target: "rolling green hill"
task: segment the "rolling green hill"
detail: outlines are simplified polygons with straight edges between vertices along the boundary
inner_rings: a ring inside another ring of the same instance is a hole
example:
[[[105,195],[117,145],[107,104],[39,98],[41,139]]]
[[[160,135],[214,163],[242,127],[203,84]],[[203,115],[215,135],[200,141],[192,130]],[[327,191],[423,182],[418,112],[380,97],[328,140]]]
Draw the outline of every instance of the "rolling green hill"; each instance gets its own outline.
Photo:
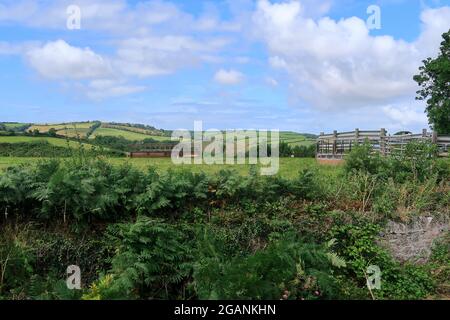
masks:
[[[27,129],[27,131],[33,131],[37,130],[40,133],[48,133],[52,129],[56,130],[56,134],[60,136],[75,138],[78,137],[82,138],[86,138],[91,132],[91,128],[93,128],[99,122],[77,122],[79,123],[74,122],[74,123],[50,124],[34,124]]]
[[[36,130],[41,134],[47,134],[51,128],[56,129],[56,133],[59,138],[35,137],[0,137],[3,139],[24,142],[30,139],[50,139],[51,143],[62,146],[66,146],[66,141],[60,137],[91,139],[99,136],[106,137],[121,137],[130,141],[142,141],[146,139],[152,139],[156,141],[171,141],[170,135],[171,131],[159,129],[147,125],[109,122],[87,121],[85,122],[79,122],[47,124],[4,123],[0,123],[0,131],[13,130],[17,132],[32,132]],[[297,146],[308,146],[315,143],[314,135],[304,134],[288,131],[280,131],[280,140],[292,147]],[[76,144],[76,142],[71,142],[71,144]]]
[[[30,124],[25,123],[7,122],[0,122],[0,131],[9,131],[22,132],[27,129],[30,125]]]
[[[141,133],[113,128],[108,128],[100,127],[93,132],[90,136],[91,140],[97,136],[103,136],[122,137],[128,140],[133,141],[142,141],[146,139],[153,139],[157,141],[170,141],[170,137],[164,136],[149,135]]]
[[[72,148],[78,148],[80,144],[78,142],[74,141],[68,141],[64,139],[60,138],[46,137],[42,137],[20,136],[0,136],[0,143],[26,143],[33,142],[46,141],[52,145],[60,147],[66,147],[68,146]],[[85,143],[84,145],[89,148],[92,148],[93,146]]]

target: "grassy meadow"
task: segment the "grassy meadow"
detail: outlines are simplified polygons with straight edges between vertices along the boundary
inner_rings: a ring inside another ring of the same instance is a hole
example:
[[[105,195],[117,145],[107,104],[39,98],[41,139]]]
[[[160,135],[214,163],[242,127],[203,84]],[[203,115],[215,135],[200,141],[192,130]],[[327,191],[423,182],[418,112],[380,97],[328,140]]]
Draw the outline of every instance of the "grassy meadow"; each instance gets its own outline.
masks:
[[[192,164],[174,165],[170,158],[116,158],[110,157],[105,160],[114,165],[119,165],[127,163],[141,170],[146,170],[153,167],[159,172],[167,171],[171,169],[176,170],[188,170],[197,173],[203,172],[209,174],[215,174],[224,169],[231,169],[244,176],[248,175],[251,166],[249,164],[241,165],[196,165]],[[301,158],[280,158],[280,167],[278,175],[285,178],[296,178],[299,172],[305,169],[313,169],[321,172],[327,175],[337,175],[341,170],[343,166],[327,165],[318,165],[315,159]],[[28,164],[32,165],[37,163],[42,160],[50,158],[14,157],[0,157],[0,170],[19,164]]]
[[[96,137],[97,136],[101,136],[122,137],[131,141],[142,141],[146,139],[151,139],[149,138],[159,141],[165,141],[169,140],[170,142],[170,137],[157,136],[153,135],[149,135],[142,133],[135,132],[113,128],[104,128],[102,127],[95,130],[90,137],[92,139]]]
[[[80,142],[74,141],[69,141],[64,139],[51,137],[43,137],[21,136],[0,136],[0,143],[8,143],[12,144],[17,143],[30,143],[43,141],[47,142],[52,145],[59,147],[79,148]],[[81,144],[87,146],[88,148],[92,148],[92,145],[81,142]]]

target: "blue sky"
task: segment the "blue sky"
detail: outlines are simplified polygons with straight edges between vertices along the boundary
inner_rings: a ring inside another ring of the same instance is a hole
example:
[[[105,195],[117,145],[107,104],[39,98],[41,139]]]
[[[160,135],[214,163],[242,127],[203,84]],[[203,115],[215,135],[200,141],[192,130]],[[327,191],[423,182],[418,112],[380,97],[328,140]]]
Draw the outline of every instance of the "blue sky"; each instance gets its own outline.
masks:
[[[167,129],[192,128],[194,120],[203,120],[205,128],[254,128],[287,130],[316,133],[320,131],[385,128],[391,131],[406,129],[416,131],[427,127],[424,105],[414,100],[416,87],[412,79],[422,59],[437,54],[441,34],[450,29],[450,0],[371,0],[302,0],[298,1],[250,0],[221,0],[211,1],[191,0],[153,1],[98,0],[58,1],[0,0],[0,121],[13,121],[49,123],[66,121],[95,120],[144,123]],[[81,29],[67,29],[67,7],[73,3],[80,9]],[[369,30],[367,8],[377,4],[381,13],[381,30]]]

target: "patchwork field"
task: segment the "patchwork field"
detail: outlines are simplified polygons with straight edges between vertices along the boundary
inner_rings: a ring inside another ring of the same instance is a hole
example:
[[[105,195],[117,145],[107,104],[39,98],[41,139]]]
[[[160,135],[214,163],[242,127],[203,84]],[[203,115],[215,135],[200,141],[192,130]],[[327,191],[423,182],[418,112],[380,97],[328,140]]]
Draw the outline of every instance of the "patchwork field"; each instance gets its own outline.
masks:
[[[134,141],[142,141],[146,139],[152,139],[156,141],[170,141],[171,136],[167,136],[167,131],[156,129],[152,129],[152,127],[139,127],[139,125],[127,124],[104,123],[92,132],[92,127],[99,122],[75,122],[77,123],[33,124],[27,127],[25,123],[8,123],[2,124],[8,129],[16,129],[30,131],[38,130],[42,134],[48,133],[50,129],[54,128],[59,136],[74,138],[86,138],[93,139],[98,136],[122,137],[127,140]],[[290,147],[299,146],[309,146],[315,143],[314,140],[306,137],[302,134],[294,132],[282,131],[280,134],[280,141],[287,143]]]
[[[157,136],[124,130],[117,129],[113,128],[106,128],[102,127],[97,129],[91,134],[90,139],[92,139],[96,137],[97,136],[103,136],[122,137],[128,140],[133,141],[141,141],[147,139],[153,139],[157,141],[170,141],[170,137]]]
[[[95,122],[83,122],[79,123],[55,124],[35,124],[28,128],[27,131],[32,131],[37,130],[41,133],[48,133],[51,128],[55,129],[57,134],[61,136],[65,136],[73,138],[79,137],[81,138],[85,138],[91,127],[95,125]]]
[[[119,130],[138,133],[153,136],[166,136],[166,133],[162,130],[145,128],[135,127],[130,125],[120,124],[103,123],[101,127],[104,128],[118,129]]]

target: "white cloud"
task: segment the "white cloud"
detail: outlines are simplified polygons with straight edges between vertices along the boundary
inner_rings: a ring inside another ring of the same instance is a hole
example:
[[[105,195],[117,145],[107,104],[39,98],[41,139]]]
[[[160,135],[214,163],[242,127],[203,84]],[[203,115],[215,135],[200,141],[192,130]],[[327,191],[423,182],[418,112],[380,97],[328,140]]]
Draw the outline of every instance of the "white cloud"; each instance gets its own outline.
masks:
[[[5,42],[0,42],[0,55],[11,54],[23,54],[29,65],[43,78],[56,81],[64,87],[77,86],[91,91],[90,85],[75,82],[91,80],[100,81],[107,79],[121,82],[122,86],[120,92],[135,92],[136,87],[127,83],[145,78],[172,74],[183,68],[197,66],[203,64],[215,64],[225,62],[222,50],[234,40],[229,34],[239,30],[238,22],[233,20],[221,20],[220,11],[215,11],[217,5],[213,2],[209,7],[213,10],[205,9],[197,16],[192,15],[173,2],[160,0],[141,1],[133,4],[125,0],[78,0],[74,3],[70,0],[36,2],[31,0],[5,0],[0,3],[0,24],[24,26],[34,28],[66,30],[67,6],[74,4],[81,8],[81,31],[73,31],[74,38],[87,30],[93,30],[103,37],[101,42],[94,43],[109,53],[107,57],[97,53],[89,47],[83,48],[73,46],[63,40],[53,41],[25,48]]]
[[[105,58],[88,48],[80,48],[72,46],[62,40],[58,40],[53,42],[49,42],[41,46],[35,46],[27,50],[25,54],[29,64],[41,76],[46,79],[60,81],[61,86],[72,92],[77,92],[91,100],[102,100],[108,98],[131,94],[143,91],[147,87],[129,84],[127,78],[122,75],[119,70],[114,69],[110,60]]]
[[[259,36],[266,44],[270,53],[269,62],[273,67],[284,70],[294,82],[293,90],[299,97],[314,106],[325,109],[333,109],[384,105],[402,97],[413,97],[416,85],[412,79],[417,70],[421,60],[438,48],[440,35],[450,27],[450,8],[444,7],[440,9],[426,10],[422,15],[423,31],[417,41],[409,43],[402,40],[397,40],[390,36],[371,36],[364,20],[354,17],[336,21],[326,17],[315,19],[308,17],[300,2],[294,1],[279,3],[272,3],[267,0],[260,0],[253,16],[254,28],[259,31]]]
[[[127,85],[120,81],[116,81],[108,79],[99,79],[90,81],[87,87],[88,88],[84,88],[87,97],[94,100],[102,100],[108,98],[120,96],[127,95],[144,91],[147,88],[144,86],[139,86]]]
[[[83,79],[96,78],[110,76],[112,71],[108,61],[88,48],[79,48],[71,46],[61,39],[54,42],[47,42],[44,46],[31,49],[25,54],[29,63],[42,77],[50,79]]]
[[[402,125],[400,126],[406,127],[416,125],[420,125],[424,126],[427,122],[427,118],[423,110],[416,110],[415,108],[404,106],[395,106],[389,105],[382,108],[383,113],[391,120],[396,123]]]
[[[226,70],[222,69],[218,71],[217,71],[215,75],[214,74],[214,79],[217,83],[225,85],[235,85],[240,83],[244,80],[244,76],[241,72],[234,70]]]
[[[200,41],[188,36],[176,36],[168,35],[159,37],[155,36],[125,39],[119,43],[116,62],[117,67],[125,74],[133,76],[145,77],[171,74],[181,68],[194,65],[202,61],[213,60],[217,51],[229,43],[227,40],[218,38],[216,39]]]
[[[181,9],[181,6],[169,1],[157,0],[139,1],[133,4],[125,0],[50,0],[46,1],[26,0],[3,0],[0,4],[0,23],[18,24],[40,28],[66,29],[66,23],[68,16],[66,10],[69,5],[77,5],[81,12],[81,29],[86,30],[99,30],[122,35],[132,35],[145,34],[159,27],[166,31],[177,32],[195,31],[208,32],[220,31],[233,32],[241,31],[238,21],[222,21],[219,15],[206,11],[197,17]]]

